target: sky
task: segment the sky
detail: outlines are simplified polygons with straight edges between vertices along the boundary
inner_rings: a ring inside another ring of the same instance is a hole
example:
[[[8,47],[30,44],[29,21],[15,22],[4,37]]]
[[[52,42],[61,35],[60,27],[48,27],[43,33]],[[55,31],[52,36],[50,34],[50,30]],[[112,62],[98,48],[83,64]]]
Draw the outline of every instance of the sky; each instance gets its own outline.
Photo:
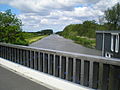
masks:
[[[3,12],[8,9],[11,9],[13,14],[16,14],[17,17],[22,20],[23,26],[23,30],[29,32],[34,32],[46,29],[52,29],[55,31],[53,32],[62,31],[65,27],[66,26],[70,24],[79,24],[87,20],[95,20],[98,22],[99,22],[99,18],[103,16],[104,15],[104,11],[108,9],[106,8],[110,8],[116,4],[116,3],[120,2],[120,0],[0,0],[0,12]]]

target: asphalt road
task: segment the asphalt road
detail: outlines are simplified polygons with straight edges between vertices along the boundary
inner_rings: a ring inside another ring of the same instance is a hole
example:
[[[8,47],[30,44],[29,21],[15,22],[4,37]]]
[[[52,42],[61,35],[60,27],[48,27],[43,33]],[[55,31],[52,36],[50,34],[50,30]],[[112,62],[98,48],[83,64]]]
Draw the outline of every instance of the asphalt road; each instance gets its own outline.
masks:
[[[0,90],[51,90],[41,85],[30,80],[20,76],[21,75],[19,75],[4,68],[0,66]]]
[[[96,55],[101,56],[101,52],[95,49],[93,49],[87,48],[81,45],[74,43],[72,40],[66,39],[58,35],[54,34],[52,35],[51,35],[42,39],[43,40],[40,40],[29,45],[29,46],[34,47],[42,48],[56,50],[63,51],[72,52],[84,54],[92,55]]]

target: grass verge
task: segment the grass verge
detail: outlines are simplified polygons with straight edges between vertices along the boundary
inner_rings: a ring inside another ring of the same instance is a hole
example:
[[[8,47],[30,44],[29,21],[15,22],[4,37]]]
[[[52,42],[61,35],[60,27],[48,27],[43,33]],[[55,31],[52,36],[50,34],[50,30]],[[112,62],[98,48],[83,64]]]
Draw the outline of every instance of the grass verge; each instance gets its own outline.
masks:
[[[95,48],[96,44],[96,40],[94,39],[89,38],[85,37],[76,36],[73,36],[69,37],[64,37],[72,40],[76,43],[82,45],[89,48]]]
[[[39,40],[43,38],[48,36],[49,35],[45,35],[41,36],[37,36],[29,38],[26,39],[26,41],[30,44]]]

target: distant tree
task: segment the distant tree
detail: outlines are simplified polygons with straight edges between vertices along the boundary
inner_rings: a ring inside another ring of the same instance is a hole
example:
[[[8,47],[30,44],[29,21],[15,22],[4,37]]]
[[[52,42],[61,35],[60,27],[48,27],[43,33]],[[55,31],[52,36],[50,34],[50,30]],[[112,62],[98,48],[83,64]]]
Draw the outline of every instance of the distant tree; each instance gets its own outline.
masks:
[[[63,31],[59,31],[54,34],[56,34],[61,35]]]
[[[106,25],[110,28],[109,29],[119,30],[120,28],[120,3],[117,3],[116,5],[111,8],[109,8],[104,12],[106,21],[107,21]]]
[[[22,29],[21,28],[22,24],[21,20],[17,18],[14,14],[12,14],[10,9],[8,10],[7,10],[4,12],[0,12],[0,42],[4,42],[8,43],[17,44],[27,45],[27,42],[25,40],[23,35],[22,34]]]
[[[36,32],[42,35],[48,35],[53,34],[53,30],[51,29],[45,29],[47,30],[43,30]]]
[[[98,28],[98,25],[95,20],[91,20],[93,21],[84,21],[83,24],[84,31],[83,29],[84,34],[82,35],[93,38],[94,36],[95,38],[95,32]]]

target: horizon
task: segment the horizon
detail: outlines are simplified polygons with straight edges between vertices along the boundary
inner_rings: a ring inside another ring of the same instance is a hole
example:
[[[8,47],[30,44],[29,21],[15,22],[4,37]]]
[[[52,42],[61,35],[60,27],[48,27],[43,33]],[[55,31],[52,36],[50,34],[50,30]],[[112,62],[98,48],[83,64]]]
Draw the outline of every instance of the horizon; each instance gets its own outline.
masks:
[[[54,32],[61,31],[65,28],[64,27],[70,24],[80,24],[87,20],[94,20],[97,22],[99,22],[99,18],[103,16],[106,9],[110,8],[116,4],[116,3],[120,2],[119,0],[60,0],[62,1],[56,0],[45,0],[47,1],[41,0],[35,0],[37,1],[31,0],[25,0],[27,1],[21,0],[1,0],[0,3],[0,12],[3,12],[9,9],[11,9],[11,10],[14,15],[15,13],[17,17],[22,20],[23,25],[22,30],[28,32],[35,32],[47,29],[52,29]]]

